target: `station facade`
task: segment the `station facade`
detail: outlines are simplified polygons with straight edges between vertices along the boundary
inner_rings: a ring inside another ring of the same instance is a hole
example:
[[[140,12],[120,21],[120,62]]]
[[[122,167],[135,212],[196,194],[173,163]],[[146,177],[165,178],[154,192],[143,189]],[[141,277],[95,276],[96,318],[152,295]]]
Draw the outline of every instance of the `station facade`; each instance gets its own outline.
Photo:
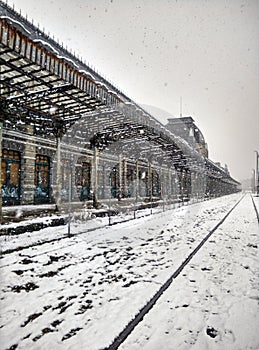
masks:
[[[104,199],[115,198],[119,200],[125,198],[159,198],[163,195],[169,195],[175,198],[179,196],[180,192],[187,197],[190,192],[190,173],[173,167],[169,168],[164,164],[159,164],[155,160],[152,164],[149,159],[143,157],[137,160],[133,160],[118,152],[112,153],[76,147],[76,151],[71,151],[65,142],[60,144],[62,150],[58,151],[57,142],[54,138],[41,138],[33,136],[33,127],[27,127],[27,134],[3,128],[2,151],[2,199],[3,205],[38,204],[53,203],[57,200],[64,202],[69,201],[69,187],[72,192],[72,201],[99,201]],[[57,174],[59,166],[59,177]],[[60,151],[60,158],[57,156]]]
[[[95,207],[109,199],[130,199],[152,201],[164,198],[174,201],[186,201],[193,197],[219,196],[237,191],[238,183],[224,170],[209,160],[207,146],[203,136],[191,117],[169,119],[167,126],[163,125],[77,57],[36,27],[6,4],[0,2],[0,65],[1,69],[0,94],[1,182],[1,206],[56,203],[58,208],[62,202],[70,201],[91,203]]]

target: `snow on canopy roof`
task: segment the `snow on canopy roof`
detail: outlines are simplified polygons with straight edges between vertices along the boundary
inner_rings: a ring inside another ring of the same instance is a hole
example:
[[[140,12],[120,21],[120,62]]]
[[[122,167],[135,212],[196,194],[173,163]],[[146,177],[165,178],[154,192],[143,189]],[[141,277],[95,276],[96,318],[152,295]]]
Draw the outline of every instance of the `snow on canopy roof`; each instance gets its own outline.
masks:
[[[58,54],[60,52],[54,48],[50,43],[41,39],[36,38],[38,39],[33,39],[34,42],[39,42],[44,45],[49,47],[54,53]]]
[[[24,30],[29,34],[31,34],[31,33],[21,22],[10,17],[5,15],[0,15],[0,18],[7,19],[12,23],[12,22],[17,24]]]

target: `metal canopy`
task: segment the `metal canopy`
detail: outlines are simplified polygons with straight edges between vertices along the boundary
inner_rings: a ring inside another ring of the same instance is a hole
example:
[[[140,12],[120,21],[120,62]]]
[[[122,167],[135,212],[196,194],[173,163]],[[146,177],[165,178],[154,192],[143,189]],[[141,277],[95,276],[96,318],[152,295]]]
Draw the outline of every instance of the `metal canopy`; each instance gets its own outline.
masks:
[[[51,135],[61,138],[64,134],[77,136],[79,142],[83,140],[90,147],[96,147],[101,151],[108,147],[111,143],[120,142],[121,150],[129,153],[131,147],[126,146],[125,140],[134,139],[133,146],[138,148],[138,153],[146,156],[147,148],[151,149],[152,156],[161,162],[172,163],[178,167],[187,167],[187,163],[196,165],[204,163],[202,156],[185,141],[173,134],[154,118],[88,66],[16,12],[6,4],[0,1],[0,96],[1,118],[5,126],[20,127],[30,124],[34,126],[35,135]],[[78,126],[71,131],[71,127],[77,124]]]

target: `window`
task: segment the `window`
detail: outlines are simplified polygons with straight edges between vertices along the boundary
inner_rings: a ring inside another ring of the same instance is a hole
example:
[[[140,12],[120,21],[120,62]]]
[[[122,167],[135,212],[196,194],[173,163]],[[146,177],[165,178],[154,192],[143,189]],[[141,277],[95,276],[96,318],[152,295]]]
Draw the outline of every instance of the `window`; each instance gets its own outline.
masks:
[[[152,195],[155,196],[160,196],[160,183],[159,176],[157,172],[158,171],[153,170],[152,173]]]
[[[80,193],[80,200],[85,200],[90,199],[90,195],[91,177],[91,164],[87,162],[83,162],[81,166],[76,165],[75,182],[75,183]]]
[[[20,153],[16,151],[11,150],[3,149],[2,154],[2,199],[4,204],[18,204],[20,200],[20,168],[21,164],[20,159]]]
[[[84,162],[82,165],[82,186],[85,187],[90,187],[90,179],[91,171],[91,167],[90,163],[88,163]]]
[[[34,197],[35,203],[48,203],[50,198],[49,193],[50,195],[50,161],[48,156],[42,155],[36,155],[35,166],[35,175],[34,179],[35,189]]]
[[[112,197],[115,198],[117,197],[119,188],[119,174],[118,165],[114,167],[113,167],[112,171],[110,175],[111,194]]]

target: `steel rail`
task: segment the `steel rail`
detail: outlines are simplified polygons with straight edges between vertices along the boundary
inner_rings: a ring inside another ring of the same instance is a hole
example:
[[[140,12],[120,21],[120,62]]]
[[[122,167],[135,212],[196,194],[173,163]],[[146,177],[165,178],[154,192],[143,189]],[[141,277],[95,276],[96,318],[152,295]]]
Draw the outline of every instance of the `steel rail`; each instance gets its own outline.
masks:
[[[104,350],[115,350],[119,348],[123,344],[127,338],[135,328],[143,319],[146,314],[151,310],[158,300],[162,295],[168,288],[172,283],[175,278],[180,274],[185,267],[191,260],[211,236],[225,221],[230,214],[234,210],[244,197],[246,195],[243,195],[227,213],[202,240],[177,269],[167,280],[147,303],[138,313],[126,326],[121,332],[113,341],[108,347],[101,349]]]

